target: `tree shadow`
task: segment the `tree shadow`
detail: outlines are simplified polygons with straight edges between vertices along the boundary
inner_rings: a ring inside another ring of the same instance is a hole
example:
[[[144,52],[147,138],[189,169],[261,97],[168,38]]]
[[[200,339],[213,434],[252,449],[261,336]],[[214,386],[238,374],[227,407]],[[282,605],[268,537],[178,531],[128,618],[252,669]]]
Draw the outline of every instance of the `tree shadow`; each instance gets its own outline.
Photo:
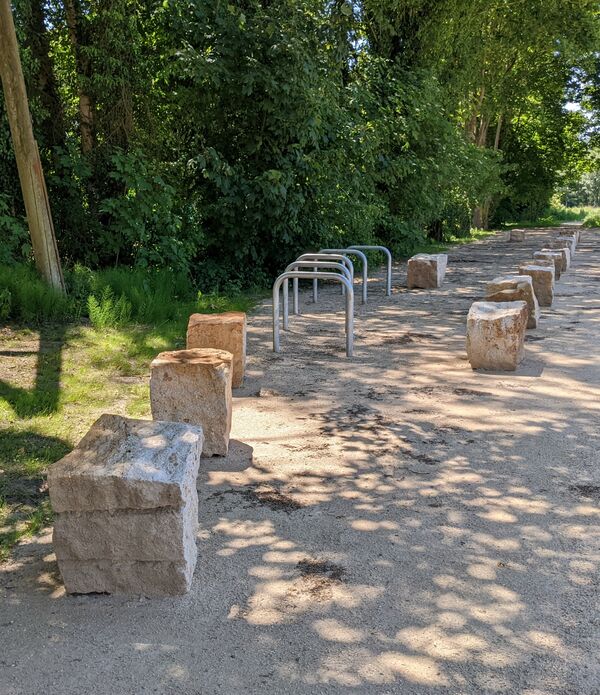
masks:
[[[35,381],[33,388],[28,389],[12,385],[6,381],[0,379],[0,398],[5,400],[10,406],[18,418],[28,419],[41,415],[51,414],[58,410],[60,398],[60,381],[62,366],[62,351],[64,346],[67,329],[67,325],[43,325],[39,331],[39,345],[36,351],[5,350],[0,355],[6,359],[17,358],[37,354]]]

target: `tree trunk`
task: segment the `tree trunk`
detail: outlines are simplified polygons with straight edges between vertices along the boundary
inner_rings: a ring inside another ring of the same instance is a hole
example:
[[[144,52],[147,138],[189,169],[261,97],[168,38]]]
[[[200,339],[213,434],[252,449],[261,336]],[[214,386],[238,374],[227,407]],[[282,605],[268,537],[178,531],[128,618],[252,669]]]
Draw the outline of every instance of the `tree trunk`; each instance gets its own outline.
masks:
[[[64,3],[69,39],[73,49],[75,60],[78,85],[79,103],[79,119],[82,153],[90,153],[95,145],[94,126],[94,103],[92,97],[87,93],[86,82],[90,75],[90,65],[89,60],[82,48],[86,46],[85,33],[83,27],[81,6],[79,0],[64,0]]]
[[[0,0],[0,74],[4,90],[7,113],[30,233],[35,261],[40,273],[52,286],[64,291],[64,283],[44,177],[38,149],[33,133],[31,118],[11,8],[9,0]]]
[[[35,60],[36,73],[34,83],[35,96],[38,96],[45,111],[44,116],[39,125],[43,136],[42,143],[44,147],[51,148],[58,146],[64,147],[66,140],[66,132],[64,120],[64,112],[55,76],[53,61],[50,55],[50,45],[42,0],[29,0],[23,15],[23,20],[25,25],[26,45],[30,50]]]

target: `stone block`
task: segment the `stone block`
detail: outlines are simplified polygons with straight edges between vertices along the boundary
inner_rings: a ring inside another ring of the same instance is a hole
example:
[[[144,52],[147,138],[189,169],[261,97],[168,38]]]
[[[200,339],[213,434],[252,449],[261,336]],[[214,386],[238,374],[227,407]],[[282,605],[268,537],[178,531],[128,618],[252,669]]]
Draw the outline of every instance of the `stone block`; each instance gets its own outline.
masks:
[[[555,280],[559,280],[563,270],[563,255],[560,251],[552,250],[546,250],[544,251],[538,251],[533,254],[534,262],[537,264],[541,263],[548,264],[553,263],[555,270]]]
[[[158,420],[169,420],[201,426],[204,434],[204,443],[202,452],[204,456],[226,455],[228,450],[232,411],[232,365],[233,357],[230,352],[216,349],[193,349],[160,353],[151,363],[150,394],[152,416]]]
[[[570,255],[571,259],[575,253],[576,246],[575,237],[558,237],[551,241],[550,240],[549,246],[554,249],[568,248]]]
[[[60,563],[60,569],[67,592],[72,594],[85,593],[102,593],[136,595],[143,595],[151,597],[174,596],[187,593],[191,586],[195,562],[181,563],[163,561],[87,560],[89,561],[65,560]]]
[[[184,563],[195,557],[198,510],[197,496],[190,495],[190,500],[182,509],[164,508],[155,509],[82,512],[66,512],[56,516],[53,531],[53,543],[56,554],[63,560],[115,560],[138,561],[164,561]]]
[[[569,250],[566,246],[559,248],[544,248],[540,251],[544,252],[553,251],[561,254],[562,258],[561,272],[566,272],[570,266],[571,260],[571,255]]]
[[[201,429],[174,422],[167,422],[136,420],[115,415],[103,414],[93,425],[74,450],[50,467],[48,474],[49,494],[53,512],[131,509],[182,508],[196,492],[196,480],[203,440]]]
[[[196,541],[198,504],[196,481],[203,441],[202,428],[175,422],[133,420],[114,415],[102,415],[74,450],[50,468],[48,476],[50,499],[55,512],[53,541],[59,567],[68,593],[104,592],[155,596],[184,594],[189,588],[197,557]]]
[[[533,329],[537,327],[540,316],[539,305],[534,291],[532,278],[528,275],[512,275],[497,277],[486,285],[486,302],[508,302],[525,301],[528,308],[528,313],[527,328]]]
[[[525,230],[521,229],[512,229],[509,233],[509,242],[521,242],[525,241]]]
[[[418,254],[409,259],[407,271],[407,283],[409,288],[420,288],[427,289],[440,287],[444,281],[448,258],[447,254]]]
[[[466,343],[468,359],[473,369],[486,369],[491,370],[514,371],[523,359],[524,349],[524,342],[528,313],[527,303],[523,301],[500,303],[495,303],[487,302],[476,302],[472,305],[467,318],[467,339]]]
[[[519,275],[527,275],[531,277],[533,284],[533,288],[540,307],[548,307],[552,306],[554,295],[555,271],[553,261],[548,261],[549,265],[543,266],[536,264],[527,264],[519,266]]]
[[[219,314],[192,314],[189,319],[187,331],[187,349],[204,348],[212,348],[230,352],[233,356],[233,364],[232,385],[234,389],[241,386],[244,378],[246,358],[246,314],[242,312],[227,312]]]

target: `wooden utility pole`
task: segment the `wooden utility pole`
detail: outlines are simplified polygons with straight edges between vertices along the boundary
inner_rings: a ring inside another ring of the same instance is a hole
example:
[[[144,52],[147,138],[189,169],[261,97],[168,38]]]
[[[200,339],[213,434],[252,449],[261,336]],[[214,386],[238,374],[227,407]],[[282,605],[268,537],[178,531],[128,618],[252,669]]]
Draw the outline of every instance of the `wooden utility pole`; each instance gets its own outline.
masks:
[[[64,282],[52,219],[46,186],[37,144],[33,134],[31,118],[12,13],[9,0],[0,0],[0,75],[3,86],[7,113],[21,186],[36,265],[41,275],[54,287],[64,291]]]

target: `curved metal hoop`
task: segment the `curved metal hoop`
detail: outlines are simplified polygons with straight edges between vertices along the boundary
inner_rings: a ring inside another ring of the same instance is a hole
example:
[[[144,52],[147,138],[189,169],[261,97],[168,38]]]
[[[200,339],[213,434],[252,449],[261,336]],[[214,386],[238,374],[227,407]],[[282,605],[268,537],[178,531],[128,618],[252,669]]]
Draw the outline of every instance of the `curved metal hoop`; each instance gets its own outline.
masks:
[[[353,248],[338,248],[336,249],[320,249],[320,253],[334,253],[346,255],[356,255],[362,262],[362,303],[367,304],[367,292],[368,270],[368,263],[366,255],[360,250]],[[318,298],[318,291],[317,284],[318,280],[313,281],[313,294],[316,302]]]
[[[387,271],[386,294],[387,296],[391,296],[392,288],[392,257],[391,252],[387,248],[383,246],[371,245],[354,245],[349,248],[363,250],[371,251],[369,250],[383,252],[387,257]]]
[[[282,284],[290,279],[319,279],[341,282],[346,287],[345,304],[346,313],[345,320],[346,344],[346,353],[347,357],[352,357],[353,353],[353,331],[354,309],[354,295],[353,288],[346,276],[337,273],[313,271],[286,271],[277,278],[273,286],[273,352],[280,353],[279,318],[280,309],[279,306],[279,295]]]
[[[297,260],[287,266],[284,272],[292,271],[307,268],[312,268],[315,272],[321,269],[339,270],[351,283],[353,277],[345,264],[329,260],[317,260],[311,259],[310,261],[306,260]],[[283,282],[283,329],[288,330],[289,305],[288,290],[288,281]],[[294,286],[294,308],[298,303],[298,299],[296,293],[296,289]],[[298,281],[296,277],[293,281],[297,284]],[[345,290],[345,284],[340,286]]]

